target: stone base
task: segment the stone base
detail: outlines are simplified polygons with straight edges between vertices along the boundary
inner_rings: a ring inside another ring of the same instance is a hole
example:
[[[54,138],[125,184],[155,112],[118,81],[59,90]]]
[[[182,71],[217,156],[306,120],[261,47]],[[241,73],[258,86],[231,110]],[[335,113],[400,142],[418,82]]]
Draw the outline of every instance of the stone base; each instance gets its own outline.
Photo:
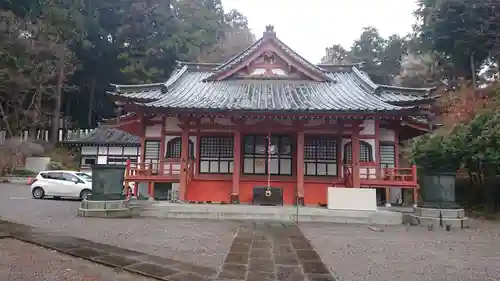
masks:
[[[133,217],[133,214],[132,209],[110,210],[87,210],[79,208],[77,212],[78,216],[84,217],[88,217],[109,218],[129,218]]]
[[[100,201],[91,201],[83,200],[80,207],[77,212],[77,215],[83,217],[89,217],[112,218],[129,218],[138,215],[139,211],[136,206],[131,206],[130,200],[126,199],[126,200]]]
[[[439,219],[441,218],[425,217],[417,216],[412,214],[410,215],[411,219],[411,225],[418,225],[426,227],[431,227],[434,229],[445,228],[448,224],[453,230],[458,228],[462,229],[470,227],[470,222],[468,218],[445,218]]]
[[[304,197],[296,197],[296,201],[295,199],[296,202],[294,202],[296,206],[298,204],[300,206],[305,206],[304,199]]]
[[[461,209],[460,205],[454,202],[440,202],[426,201],[419,204],[419,207],[423,208],[434,209]]]
[[[464,209],[445,209],[431,208],[415,207],[413,214],[410,214],[410,223],[413,225],[418,225],[435,229],[441,228],[445,228],[449,225],[452,229],[455,228],[469,228],[469,219],[465,215]]]
[[[233,204],[238,204],[240,203],[239,198],[239,194],[231,194],[230,197],[230,203]]]
[[[264,206],[246,205],[242,204],[238,205],[193,204],[179,204],[164,202],[158,202],[151,207],[142,211],[141,216],[145,217],[166,218],[187,219],[239,220],[240,221],[251,220],[279,221],[320,222],[350,224],[401,225],[403,221],[403,213],[384,210],[368,211],[338,210],[330,210],[323,208],[309,207],[283,206]]]
[[[431,208],[416,207],[414,210],[413,214],[417,216],[423,217],[440,218],[440,217],[447,218],[451,218],[456,219],[465,218],[465,210],[463,209],[447,209]]]

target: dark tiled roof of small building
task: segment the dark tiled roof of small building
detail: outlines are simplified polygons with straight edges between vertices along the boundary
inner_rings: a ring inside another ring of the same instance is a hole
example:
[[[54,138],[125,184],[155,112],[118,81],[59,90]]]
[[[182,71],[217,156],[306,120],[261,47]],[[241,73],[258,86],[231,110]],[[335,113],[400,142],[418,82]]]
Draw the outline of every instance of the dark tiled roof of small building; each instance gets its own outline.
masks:
[[[87,134],[76,137],[71,137],[63,141],[64,144],[83,145],[98,145],[121,146],[140,146],[140,141],[141,141],[139,137],[118,129],[112,128],[97,128]]]

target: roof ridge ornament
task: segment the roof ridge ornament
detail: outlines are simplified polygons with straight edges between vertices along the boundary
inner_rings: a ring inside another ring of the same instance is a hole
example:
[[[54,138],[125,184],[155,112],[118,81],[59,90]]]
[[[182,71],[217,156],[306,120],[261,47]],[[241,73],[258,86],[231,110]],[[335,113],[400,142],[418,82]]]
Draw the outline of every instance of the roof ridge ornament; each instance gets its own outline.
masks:
[[[272,25],[268,25],[267,24],[266,29],[263,34],[264,39],[265,38],[269,38],[276,37],[276,32],[274,30],[274,26]]]

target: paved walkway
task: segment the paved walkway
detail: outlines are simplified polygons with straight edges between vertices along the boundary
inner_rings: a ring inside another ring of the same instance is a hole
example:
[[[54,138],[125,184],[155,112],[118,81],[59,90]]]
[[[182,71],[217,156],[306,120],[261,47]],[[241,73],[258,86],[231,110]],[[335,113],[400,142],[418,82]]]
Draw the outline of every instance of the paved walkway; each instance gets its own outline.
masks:
[[[0,239],[0,280],[5,281],[154,281],[153,278],[141,276],[124,270],[120,270],[83,259],[67,255],[62,253],[10,238]]]
[[[216,269],[198,266],[192,264],[146,254],[117,247],[93,242],[88,240],[49,233],[45,231],[24,225],[0,221],[0,232],[9,233],[13,238],[71,255],[109,266],[129,271],[162,280],[175,281],[187,281],[210,280],[214,278],[217,273]]]
[[[166,258],[154,256],[139,252],[68,236],[63,236],[25,225],[0,220],[0,233],[2,238],[10,237],[47,248],[109,266],[125,270],[161,280],[176,281],[220,280],[271,281],[336,281],[319,256],[297,226],[292,223],[266,222],[246,222],[241,225],[222,266],[217,269],[199,266],[188,263]]]
[[[295,224],[291,223],[269,222],[245,222],[239,229],[237,234],[225,259],[221,270],[218,274],[218,280],[275,281],[301,281],[305,280],[316,281],[335,281],[332,275],[312,246]]]

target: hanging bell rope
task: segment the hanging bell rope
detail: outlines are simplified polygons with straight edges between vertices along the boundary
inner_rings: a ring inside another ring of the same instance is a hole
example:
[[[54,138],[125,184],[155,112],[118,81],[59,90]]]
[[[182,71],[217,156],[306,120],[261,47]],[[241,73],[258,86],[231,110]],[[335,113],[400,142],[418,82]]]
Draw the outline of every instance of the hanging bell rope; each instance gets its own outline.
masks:
[[[267,165],[268,181],[267,190],[266,188],[265,195],[267,197],[271,197],[272,193],[271,188],[271,134],[269,131],[268,136],[268,140],[267,159]]]

